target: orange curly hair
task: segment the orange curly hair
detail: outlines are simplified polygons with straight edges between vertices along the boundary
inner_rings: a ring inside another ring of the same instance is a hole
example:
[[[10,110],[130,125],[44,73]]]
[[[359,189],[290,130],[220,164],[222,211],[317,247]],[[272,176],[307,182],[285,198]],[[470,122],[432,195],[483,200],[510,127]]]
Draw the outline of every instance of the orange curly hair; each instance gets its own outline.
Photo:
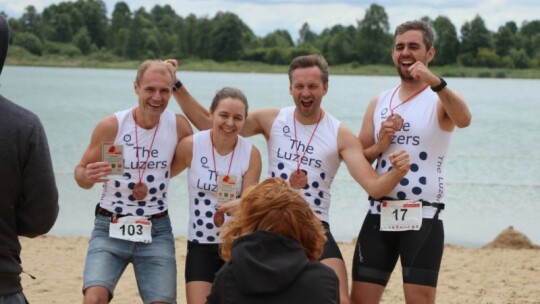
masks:
[[[325,231],[320,219],[316,216],[300,193],[296,190],[289,187],[288,183],[280,178],[269,178],[257,185],[246,190],[241,200],[239,211],[222,229],[220,236],[222,238],[221,251],[222,258],[227,262],[231,262],[231,248],[235,239],[259,230],[275,232],[294,240],[302,245],[308,258],[312,261],[318,261],[323,251],[323,246],[326,241]]]

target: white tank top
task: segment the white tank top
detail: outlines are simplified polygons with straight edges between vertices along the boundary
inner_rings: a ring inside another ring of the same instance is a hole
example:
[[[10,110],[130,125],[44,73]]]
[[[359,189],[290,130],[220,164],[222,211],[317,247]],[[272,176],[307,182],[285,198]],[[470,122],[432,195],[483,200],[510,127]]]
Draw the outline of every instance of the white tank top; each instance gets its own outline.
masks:
[[[152,215],[168,209],[167,196],[168,185],[170,178],[170,166],[178,140],[175,115],[172,111],[166,110],[161,114],[158,126],[151,129],[147,129],[137,126],[138,147],[136,144],[135,127],[133,108],[115,113],[119,128],[114,143],[124,147],[124,176],[112,176],[110,180],[103,185],[104,189],[100,202],[101,207],[115,213],[126,215]],[[141,181],[147,185],[149,194],[142,200],[136,200],[132,194],[132,189],[139,180],[139,171],[141,175]],[[155,133],[155,138],[151,151],[150,146]],[[137,150],[140,154],[137,159]],[[141,171],[145,167],[144,173]]]
[[[329,223],[329,209],[331,200],[330,189],[333,180],[340,165],[341,161],[338,150],[337,139],[338,129],[341,123],[326,111],[309,145],[309,140],[317,124],[304,125],[296,120],[296,139],[299,145],[295,142],[294,119],[295,106],[281,109],[273,124],[267,144],[269,165],[269,176],[278,177],[288,180],[290,173],[297,169],[297,160],[301,160],[300,169],[307,172],[308,184],[300,191],[311,207],[325,222]]]
[[[375,168],[378,174],[382,174],[390,170],[391,164],[388,156],[395,151],[404,149],[409,153],[411,164],[410,171],[387,196],[394,199],[422,199],[429,202],[441,203],[444,196],[446,180],[445,182],[446,162],[451,133],[440,128],[437,112],[438,95],[429,89],[423,91],[413,99],[399,107],[400,101],[398,88],[391,103],[395,113],[401,115],[405,121],[401,130],[396,133],[389,148],[379,157]],[[381,94],[377,103],[374,113],[375,140],[377,140],[381,125],[390,114],[390,100],[396,87]],[[436,209],[432,207],[424,207],[423,211],[426,218],[432,218]],[[379,213],[376,205],[369,209],[373,213]]]
[[[220,174],[227,174],[230,165],[230,175],[236,176],[237,180],[237,197],[240,197],[242,190],[243,176],[249,168],[252,145],[244,138],[238,135],[238,140],[234,152],[234,157],[232,151],[226,155],[222,156],[216,151],[213,153],[213,148],[210,136],[210,129],[193,134],[193,153],[191,165],[187,172],[189,193],[189,208],[188,237],[191,242],[202,243],[220,243],[219,234],[220,228],[214,226],[213,219],[217,204],[217,191],[216,174],[215,170]],[[225,214],[225,221],[229,219]],[[213,159],[215,155],[215,166]]]

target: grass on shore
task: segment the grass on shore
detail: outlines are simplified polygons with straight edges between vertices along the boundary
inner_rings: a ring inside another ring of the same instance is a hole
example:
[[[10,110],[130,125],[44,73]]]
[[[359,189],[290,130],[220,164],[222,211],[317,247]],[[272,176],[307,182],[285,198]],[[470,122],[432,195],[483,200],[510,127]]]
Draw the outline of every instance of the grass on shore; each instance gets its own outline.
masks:
[[[7,58],[6,65],[64,67],[99,68],[136,69],[141,61],[113,60],[109,58],[101,58],[93,56],[73,58],[62,56],[36,56],[20,53],[15,50],[10,49],[10,53]],[[241,61],[220,63],[210,60],[203,60],[189,59],[182,62],[180,69],[188,71],[228,72],[251,73],[287,73],[289,67],[285,65],[270,65],[265,63]],[[488,68],[453,66],[431,67],[434,73],[443,77],[500,78],[540,79],[540,68],[526,69]],[[330,73],[334,75],[361,75],[396,76],[395,67],[388,65],[360,65],[356,63],[343,64],[330,66]]]

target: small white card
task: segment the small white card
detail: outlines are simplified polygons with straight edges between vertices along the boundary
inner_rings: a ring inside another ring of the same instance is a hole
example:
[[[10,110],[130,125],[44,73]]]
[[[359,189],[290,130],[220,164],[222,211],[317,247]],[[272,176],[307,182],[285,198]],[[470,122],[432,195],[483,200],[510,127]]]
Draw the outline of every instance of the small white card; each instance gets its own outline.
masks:
[[[123,145],[116,145],[109,143],[104,143],[102,147],[102,151],[103,161],[109,163],[112,169],[111,175],[124,175],[124,170],[123,161],[124,163]]]
[[[397,231],[416,230],[420,230],[422,223],[422,202],[418,201],[403,200],[399,201],[381,201],[381,220],[380,231]]]
[[[218,204],[222,204],[230,201],[236,198],[237,192],[237,177],[233,175],[218,175],[217,180],[217,192]]]
[[[109,236],[113,238],[121,239],[133,242],[151,243],[152,239],[151,232],[152,222],[145,217],[131,216],[127,216],[118,218],[114,217],[111,222],[109,228]]]

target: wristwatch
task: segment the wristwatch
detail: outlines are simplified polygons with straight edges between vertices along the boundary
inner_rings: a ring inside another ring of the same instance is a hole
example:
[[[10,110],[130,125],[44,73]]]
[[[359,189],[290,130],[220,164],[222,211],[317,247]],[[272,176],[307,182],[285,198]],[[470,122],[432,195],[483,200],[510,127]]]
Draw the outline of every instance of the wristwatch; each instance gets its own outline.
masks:
[[[177,80],[175,84],[173,86],[172,90],[175,91],[176,91],[182,87],[183,83],[179,80]]]
[[[446,81],[443,78],[439,77],[440,81],[441,81],[439,85],[433,87],[432,85],[431,90],[435,92],[439,92],[444,89],[447,85]]]

